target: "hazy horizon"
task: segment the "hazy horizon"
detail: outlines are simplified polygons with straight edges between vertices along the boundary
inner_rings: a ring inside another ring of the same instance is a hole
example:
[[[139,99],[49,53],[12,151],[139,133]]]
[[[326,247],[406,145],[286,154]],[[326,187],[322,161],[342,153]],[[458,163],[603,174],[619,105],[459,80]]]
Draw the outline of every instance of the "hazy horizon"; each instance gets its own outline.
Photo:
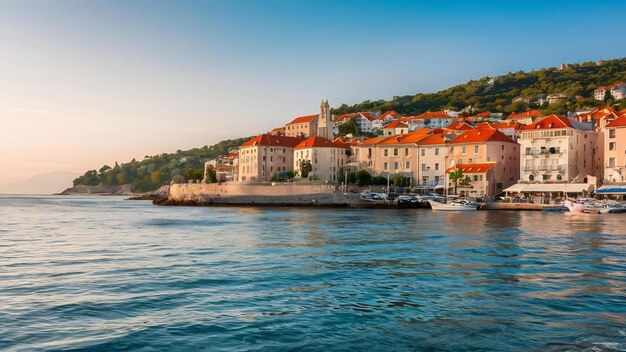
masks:
[[[488,1],[478,3],[450,2],[377,1],[364,3],[353,1],[283,1],[173,2],[141,0],[124,2],[90,1],[25,2],[21,1],[0,1],[0,118],[4,127],[0,131],[0,184],[14,183],[55,170],[78,173],[155,154],[210,145],[224,139],[254,135],[280,126],[297,116],[318,112],[320,99],[328,99],[332,107],[401,95],[436,91],[477,78],[570,63],[625,57],[622,14],[626,4],[601,1],[579,5],[567,1],[508,3]],[[602,27],[573,25],[593,13],[602,13]]]

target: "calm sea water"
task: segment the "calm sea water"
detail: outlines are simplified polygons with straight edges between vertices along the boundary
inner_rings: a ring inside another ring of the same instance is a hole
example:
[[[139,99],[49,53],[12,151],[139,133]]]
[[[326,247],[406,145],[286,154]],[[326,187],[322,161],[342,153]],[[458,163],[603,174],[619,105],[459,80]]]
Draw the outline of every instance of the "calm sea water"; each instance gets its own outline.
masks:
[[[498,350],[503,351],[626,351],[626,215],[584,215],[531,212],[490,212],[438,213],[427,210],[353,210],[331,209],[156,207],[144,201],[128,201],[115,197],[0,197],[0,350],[17,351],[308,351]]]

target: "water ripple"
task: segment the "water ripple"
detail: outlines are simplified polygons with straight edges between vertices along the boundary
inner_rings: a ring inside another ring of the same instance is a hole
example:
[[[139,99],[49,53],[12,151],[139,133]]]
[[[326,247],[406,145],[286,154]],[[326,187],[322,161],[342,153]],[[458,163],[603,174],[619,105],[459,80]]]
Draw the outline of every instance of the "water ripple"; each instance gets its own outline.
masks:
[[[296,351],[413,350],[496,351],[626,351],[626,238],[622,228],[626,215],[579,217],[568,214],[481,212],[469,214],[449,214],[418,210],[383,210],[154,207],[147,202],[130,202],[118,197],[1,197],[0,202],[0,349],[11,351],[195,351],[199,350]]]

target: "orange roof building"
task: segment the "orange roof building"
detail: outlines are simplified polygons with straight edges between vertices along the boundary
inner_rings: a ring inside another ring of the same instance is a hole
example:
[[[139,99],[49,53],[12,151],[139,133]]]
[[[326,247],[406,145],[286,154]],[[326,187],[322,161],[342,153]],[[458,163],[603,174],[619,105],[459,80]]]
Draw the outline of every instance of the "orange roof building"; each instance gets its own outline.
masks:
[[[517,113],[511,113],[507,118],[507,120],[516,120],[524,124],[529,124],[533,122],[544,115],[539,112],[540,111],[534,110],[530,110],[525,112]]]
[[[298,177],[308,177],[326,181],[334,182],[338,180],[338,175],[348,163],[348,157],[350,153],[350,146],[338,140],[333,141],[320,137],[312,137],[300,142],[294,149],[294,162],[293,169]],[[311,168],[310,175],[303,175],[301,172],[301,167],[305,163],[311,163]]]
[[[516,183],[519,178],[520,172],[519,164],[520,150],[518,143],[497,129],[493,128],[477,128],[464,132],[448,143],[448,160],[446,165],[447,169],[456,167],[458,165],[493,164],[489,177],[485,179],[471,179],[468,184],[473,189],[464,189],[462,194],[468,196],[492,197],[502,192],[504,188]]]
[[[269,182],[275,174],[293,171],[293,161],[294,147],[298,145],[302,140],[297,138],[285,136],[275,136],[267,134],[263,134],[252,138],[240,146],[239,150],[238,175],[239,181],[254,182]]]
[[[521,169],[520,180],[526,182],[575,182],[582,183],[589,176],[600,176],[601,170],[596,167],[598,159],[593,155],[596,148],[597,139],[592,123],[581,123],[572,118],[554,115],[550,115],[538,120],[531,124],[521,127],[518,140],[522,152],[520,163]],[[595,154],[601,154],[600,150]]]
[[[319,115],[309,115],[297,117],[288,123],[284,127],[284,135],[289,137],[306,138],[317,135],[318,123]]]

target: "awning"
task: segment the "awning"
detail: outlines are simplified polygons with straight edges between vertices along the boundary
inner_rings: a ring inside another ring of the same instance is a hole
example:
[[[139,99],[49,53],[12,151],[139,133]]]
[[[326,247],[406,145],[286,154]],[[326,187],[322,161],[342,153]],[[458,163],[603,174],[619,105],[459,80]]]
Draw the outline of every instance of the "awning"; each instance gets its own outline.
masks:
[[[606,185],[597,189],[595,193],[600,194],[626,194],[626,185]]]
[[[544,184],[537,183],[535,184],[516,184],[504,190],[505,192],[518,193],[578,193],[589,192],[593,190],[594,186],[593,184],[580,183]]]

